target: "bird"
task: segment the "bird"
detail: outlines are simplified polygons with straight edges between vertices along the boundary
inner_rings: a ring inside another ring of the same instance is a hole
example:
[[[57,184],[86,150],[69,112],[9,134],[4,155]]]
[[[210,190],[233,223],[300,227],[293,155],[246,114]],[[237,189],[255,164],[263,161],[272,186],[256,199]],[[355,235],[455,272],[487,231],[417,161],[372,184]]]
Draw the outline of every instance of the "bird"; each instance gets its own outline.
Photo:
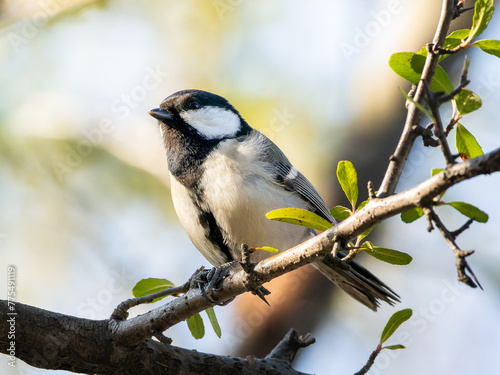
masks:
[[[235,108],[223,97],[209,92],[195,89],[188,89],[173,93],[161,102],[160,107],[150,110],[149,114],[158,121],[166,153],[171,185],[171,193],[174,207],[180,222],[193,244],[214,267],[242,259],[241,245],[251,248],[269,246],[284,251],[317,235],[313,229],[270,220],[265,215],[272,210],[289,207],[308,209],[335,225],[335,221],[321,196],[307,178],[294,167],[279,147],[263,134],[249,125]],[[334,257],[340,258],[346,255],[338,251],[335,255],[330,254],[323,259],[312,263],[318,270],[352,297],[374,311],[380,306],[380,300],[392,305],[399,300],[399,296],[378,278],[358,263],[351,261],[348,267],[343,267]],[[251,254],[251,261],[256,262],[270,256],[266,251],[256,251]]]

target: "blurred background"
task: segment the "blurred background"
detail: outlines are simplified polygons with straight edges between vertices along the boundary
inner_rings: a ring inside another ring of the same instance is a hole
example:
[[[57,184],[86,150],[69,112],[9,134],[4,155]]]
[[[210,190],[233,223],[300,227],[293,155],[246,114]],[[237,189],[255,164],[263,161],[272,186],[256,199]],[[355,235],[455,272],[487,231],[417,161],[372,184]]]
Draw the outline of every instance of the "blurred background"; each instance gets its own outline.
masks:
[[[338,160],[352,160],[359,173],[361,199],[366,199],[366,182],[371,179],[378,187],[405,120],[404,101],[397,87],[410,88],[390,70],[387,63],[392,52],[416,51],[432,39],[439,14],[441,2],[425,1],[289,1],[246,2],[234,0],[180,1],[4,0],[0,2],[0,280],[7,280],[7,265],[17,267],[17,300],[52,311],[93,319],[106,319],[118,303],[130,297],[132,288],[141,278],[160,277],[181,285],[198,266],[210,266],[189,241],[178,222],[171,202],[167,167],[156,121],[146,113],[171,93],[188,87],[206,90],[227,97],[249,123],[270,137],[315,185],[330,206],[345,203],[334,173]],[[271,309],[253,296],[241,296],[227,307],[215,307],[223,333],[220,340],[207,325],[205,338],[194,341],[184,323],[165,332],[179,346],[219,354],[265,356],[291,326],[312,334],[318,342],[300,353],[294,365],[298,370],[320,374],[352,374],[361,368],[377,344],[386,321],[397,309],[412,308],[415,314],[388,343],[405,345],[408,349],[380,354],[372,374],[419,374],[426,372],[463,374],[487,372],[496,367],[499,349],[500,277],[498,174],[465,182],[447,191],[446,201],[463,200],[480,207],[491,216],[487,224],[476,223],[457,240],[464,250],[476,249],[469,261],[485,290],[472,289],[456,281],[455,259],[438,232],[427,233],[425,218],[407,226],[396,216],[376,228],[370,236],[377,245],[410,253],[415,260],[404,268],[361,257],[360,261],[399,293],[403,302],[396,307],[383,306],[376,314],[342,294],[309,267],[271,283]],[[468,49],[470,88],[483,98],[483,108],[461,121],[475,135],[485,153],[499,147],[498,112],[500,97],[500,60],[473,48]],[[429,177],[431,168],[445,166],[440,150],[424,148],[417,141],[397,190],[402,191]],[[1,372],[9,375],[56,373],[33,368],[18,360],[16,369],[3,363]],[[461,226],[466,219],[452,210],[442,209],[438,211],[451,231]],[[458,84],[464,53],[444,61],[453,82]],[[499,15],[495,15],[481,39],[500,39]],[[471,13],[454,22],[454,29],[470,27]],[[0,298],[6,297],[6,282],[0,282]],[[132,315],[147,311],[151,306],[133,308]]]

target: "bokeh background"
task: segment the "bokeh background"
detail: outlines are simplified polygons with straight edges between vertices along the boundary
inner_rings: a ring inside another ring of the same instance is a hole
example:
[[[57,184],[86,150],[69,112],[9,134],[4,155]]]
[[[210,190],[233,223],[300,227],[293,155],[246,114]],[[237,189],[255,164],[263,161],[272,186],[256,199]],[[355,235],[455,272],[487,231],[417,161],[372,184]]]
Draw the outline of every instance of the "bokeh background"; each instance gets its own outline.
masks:
[[[361,198],[366,198],[366,181],[372,180],[377,187],[404,122],[404,101],[397,87],[410,88],[389,69],[387,62],[392,52],[416,51],[432,38],[439,15],[440,1],[284,1],[192,0],[180,1],[4,0],[0,2],[0,281],[0,297],[6,298],[7,265],[17,266],[17,298],[21,302],[71,315],[99,319],[107,318],[118,303],[130,297],[132,288],[141,278],[162,277],[181,285],[197,267],[208,264],[189,241],[178,222],[171,203],[167,168],[157,124],[147,113],[171,93],[188,87],[208,90],[228,98],[248,122],[274,140],[296,165],[316,186],[330,206],[345,202],[334,174],[338,160],[351,159],[359,171]],[[446,200],[464,200],[485,210],[491,216],[488,224],[476,224],[458,239],[462,248],[478,251],[469,260],[485,291],[457,284],[454,256],[438,232],[427,233],[424,218],[408,226],[395,216],[378,227],[371,236],[377,245],[409,252],[415,259],[408,267],[391,266],[366,257],[360,260],[400,294],[403,302],[396,308],[413,308],[414,315],[389,342],[407,345],[406,350],[382,353],[371,373],[418,374],[425,372],[463,374],[489,372],[497,367],[500,333],[498,317],[500,311],[499,176],[492,175],[462,183],[447,192]],[[376,345],[387,319],[396,309],[384,305],[376,314],[347,297],[307,268],[271,285],[274,297],[271,309],[252,296],[242,296],[229,306],[216,309],[223,334],[220,340],[208,326],[203,340],[194,340],[183,323],[167,331],[175,345],[220,354],[263,356],[291,326],[311,332],[318,342],[300,353],[294,366],[301,371],[320,374],[352,374],[361,368]],[[470,48],[470,88],[482,97],[484,107],[461,121],[475,135],[485,152],[499,147],[498,106],[500,99],[500,60]],[[439,150],[424,148],[417,142],[397,191],[402,191],[429,177],[431,168],[445,165]],[[0,372],[8,375],[56,373],[33,368],[19,361],[14,369],[3,359]],[[447,59],[445,66],[455,83],[459,82],[464,53]],[[466,220],[453,210],[441,209],[442,218],[453,230]],[[500,39],[500,16],[495,14],[483,38]],[[468,27],[470,15],[459,18],[453,28]],[[132,309],[132,315],[146,311],[149,306]]]

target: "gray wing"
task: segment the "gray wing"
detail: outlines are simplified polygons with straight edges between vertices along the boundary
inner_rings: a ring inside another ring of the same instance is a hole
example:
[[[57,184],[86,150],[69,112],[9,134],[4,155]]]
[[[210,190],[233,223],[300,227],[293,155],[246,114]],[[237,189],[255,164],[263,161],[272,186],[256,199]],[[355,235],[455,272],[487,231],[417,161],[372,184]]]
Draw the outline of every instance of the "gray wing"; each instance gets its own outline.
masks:
[[[272,163],[275,168],[275,181],[286,189],[296,193],[311,206],[315,213],[332,223],[337,223],[331,214],[328,207],[315,188],[309,180],[292,165],[280,149],[271,141],[267,137],[263,136],[267,142],[267,153],[266,158],[268,162]]]

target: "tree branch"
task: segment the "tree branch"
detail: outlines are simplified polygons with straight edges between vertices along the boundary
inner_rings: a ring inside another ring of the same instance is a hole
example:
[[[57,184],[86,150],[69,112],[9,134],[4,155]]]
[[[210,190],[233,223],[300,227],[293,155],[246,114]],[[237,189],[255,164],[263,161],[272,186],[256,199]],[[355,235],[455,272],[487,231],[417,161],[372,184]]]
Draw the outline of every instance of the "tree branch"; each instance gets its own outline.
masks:
[[[455,241],[456,236],[448,230],[439,217],[431,207],[424,207],[423,210],[430,224],[434,223],[453,251],[457,260],[456,264],[459,281],[463,282],[471,287],[475,288],[478,286],[483,289],[466,260],[466,258],[474,253],[474,250],[464,251],[459,248]],[[472,278],[465,272],[468,271],[472,277]]]
[[[251,358],[247,359],[209,354],[168,345],[149,339],[131,347],[123,346],[115,341],[109,328],[109,320],[98,321],[79,318],[56,313],[22,304],[16,302],[17,322],[16,320],[15,345],[16,357],[35,367],[56,370],[63,370],[81,373],[96,374],[144,375],[151,374],[211,374],[215,373],[232,375],[247,374],[279,374],[299,375],[304,374],[293,369],[288,361],[278,356],[261,359]],[[0,352],[7,353],[10,343],[8,339],[8,325],[3,318],[0,327]],[[0,315],[5,317],[8,310],[6,301],[0,301]],[[295,352],[312,341],[307,341],[295,348]]]
[[[412,127],[420,121],[421,113],[413,103],[409,103],[407,116],[402,134],[395,151],[391,157],[389,165],[379,190],[378,197],[383,198],[393,194],[401,176],[405,164],[411,150],[413,144],[420,132],[416,130]],[[434,52],[435,48],[442,47],[452,21],[456,15],[455,0],[444,0],[442,7],[441,14],[433,41],[428,53],[422,73],[420,81],[415,91],[413,99],[418,103],[422,103],[425,93],[424,84],[430,85],[439,61],[439,54]]]

